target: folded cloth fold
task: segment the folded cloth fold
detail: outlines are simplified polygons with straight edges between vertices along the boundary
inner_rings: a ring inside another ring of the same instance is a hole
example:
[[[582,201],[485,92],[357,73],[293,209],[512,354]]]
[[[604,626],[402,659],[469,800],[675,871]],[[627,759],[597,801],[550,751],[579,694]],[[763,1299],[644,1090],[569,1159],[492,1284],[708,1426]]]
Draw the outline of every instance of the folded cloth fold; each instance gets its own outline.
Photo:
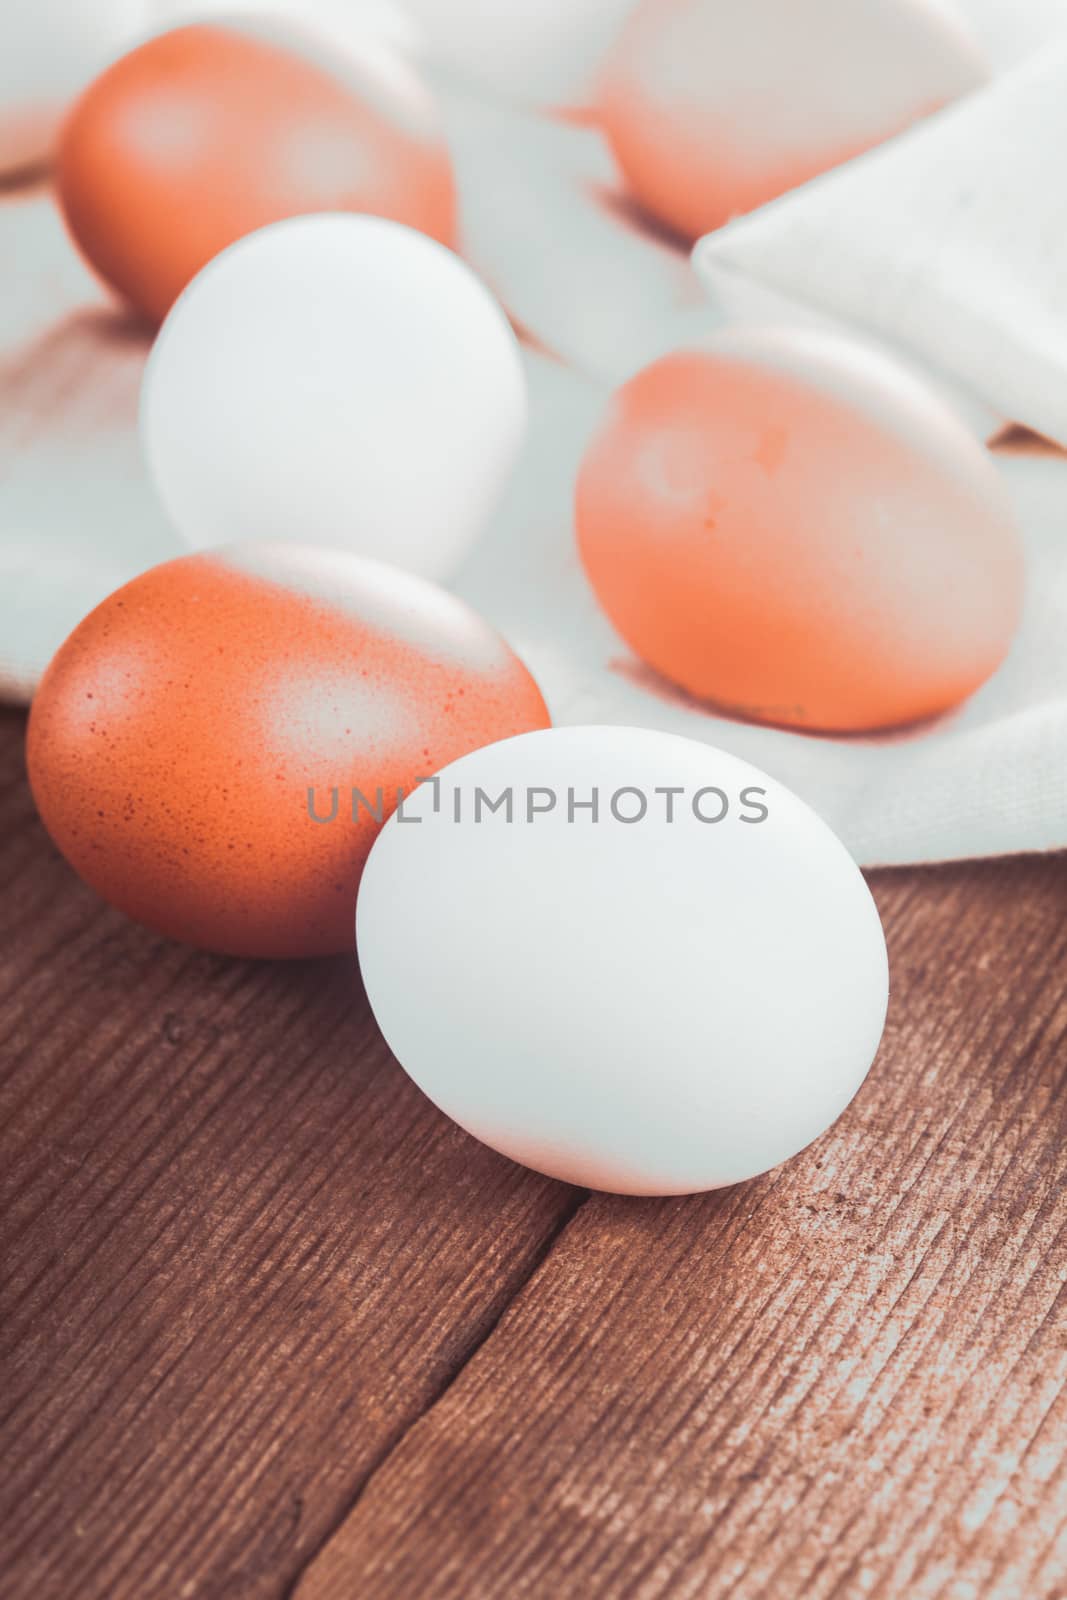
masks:
[[[836,315],[897,344],[956,380],[1000,414],[1067,446],[1067,208],[1058,174],[1058,153],[1067,143],[1067,44],[1059,43],[894,140],[708,236],[697,247],[694,264],[715,293],[725,271]]]
[[[438,82],[459,183],[463,251],[521,327],[540,345],[578,370],[614,387],[672,349],[703,344],[724,326],[781,322],[839,327],[842,319],[750,275],[713,270],[697,275],[684,244],[656,229],[627,198],[605,139],[596,127],[566,124],[457,93],[444,78]],[[917,365],[939,386],[970,428],[983,440],[997,433],[1005,420],[968,391],[889,338],[895,354]]]

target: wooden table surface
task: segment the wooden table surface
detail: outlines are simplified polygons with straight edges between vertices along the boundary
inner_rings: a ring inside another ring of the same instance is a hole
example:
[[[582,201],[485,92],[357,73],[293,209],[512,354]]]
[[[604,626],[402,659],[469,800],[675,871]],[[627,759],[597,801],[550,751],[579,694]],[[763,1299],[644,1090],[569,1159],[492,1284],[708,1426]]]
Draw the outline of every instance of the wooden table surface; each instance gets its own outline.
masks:
[[[586,1194],[521,1170],[460,1133],[404,1077],[377,1034],[351,960],[276,966],[219,959],[167,943],[110,912],[66,869],[37,823],[23,774],[23,716],[0,712],[0,1087],[1,1594],[8,1600],[497,1600],[824,1599],[844,1597],[1048,1600],[1067,1595],[1066,1196],[1067,858],[1036,858],[872,875],[891,950],[893,993],[886,1041],[864,1090],[838,1124],[799,1158],[760,1180],[709,1196],[653,1202]]]

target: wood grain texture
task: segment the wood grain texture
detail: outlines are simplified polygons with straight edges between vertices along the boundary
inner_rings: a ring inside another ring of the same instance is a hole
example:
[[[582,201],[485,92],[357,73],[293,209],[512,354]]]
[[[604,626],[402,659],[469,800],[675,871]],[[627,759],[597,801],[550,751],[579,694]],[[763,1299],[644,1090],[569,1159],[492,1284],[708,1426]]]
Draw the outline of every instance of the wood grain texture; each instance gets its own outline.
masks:
[[[103,907],[58,858],[36,820],[22,773],[22,716],[0,712],[0,1484],[0,1593],[8,1600],[183,1600],[280,1597],[398,1438],[450,1381],[575,1207],[575,1192],[515,1167],[469,1140],[434,1111],[392,1062],[371,1021],[352,961],[270,966],[216,959],[159,940]]]
[[[891,944],[893,995],[886,1042],[868,1084],[838,1125],[800,1158],[761,1180],[717,1195],[661,1202],[590,1197],[465,1371],[370,1480],[347,1522],[303,1578],[296,1600],[604,1596],[616,1600],[844,1600],[1052,1600],[1067,1593],[1067,1506],[1065,1093],[1067,1089],[1067,859],[1041,859],[879,875],[875,885]]]

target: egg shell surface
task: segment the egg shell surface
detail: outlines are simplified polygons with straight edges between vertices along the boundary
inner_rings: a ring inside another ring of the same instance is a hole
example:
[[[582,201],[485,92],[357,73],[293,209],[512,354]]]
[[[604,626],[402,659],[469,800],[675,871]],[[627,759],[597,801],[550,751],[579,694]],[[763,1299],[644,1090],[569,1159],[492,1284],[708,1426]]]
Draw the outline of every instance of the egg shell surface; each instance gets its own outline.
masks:
[[[630,190],[652,215],[691,240],[856,156],[987,81],[990,73],[964,22],[937,0],[718,0],[643,0],[628,18],[605,65],[600,100],[603,124]]]
[[[484,529],[505,488],[524,438],[527,416],[526,382],[517,341],[503,312],[478,278],[450,251],[413,230],[382,219],[334,214],[288,220],[259,231],[226,250],[195,279],[169,315],[150,356],[143,384],[141,432],[150,472],[170,519],[193,548],[266,537],[335,545],[439,579],[454,574]]]
[[[824,1131],[857,1092],[876,1053],[888,1005],[887,957],[878,914],[859,870],[827,826],[787,789],[748,764],[698,742],[654,731],[619,727],[568,727],[500,742],[444,769],[435,792],[421,789],[409,811],[420,826],[385,825],[368,860],[357,905],[357,943],[367,996],[394,1055],[431,1100],[473,1135],[516,1161],[573,1184],[630,1194],[680,1194],[724,1186],[760,1173],[793,1155]],[[498,808],[477,808],[479,790]]]
[[[847,337],[792,329],[762,329],[725,333],[705,349],[676,353],[650,366],[620,389],[580,468],[576,505],[578,544],[587,573],[608,618],[641,659],[683,689],[735,716],[818,731],[863,732],[911,723],[945,711],[975,691],[1003,662],[1019,622],[1024,586],[1023,549],[1005,489],[990,457],[942,400],[894,360]]]
[[[458,599],[410,575],[336,551],[259,544],[180,558],[154,568],[112,594],[78,626],[48,667],[31,710],[27,751],[30,781],[43,822],[66,859],[104,898],[134,918],[171,937],[223,953],[259,957],[313,956],[350,949],[356,886],[373,838],[402,791],[478,744],[549,724],[546,708],[533,679],[501,638]]]
[[[176,28],[147,41],[112,65],[84,93],[65,122],[57,172],[60,201],[71,233],[90,263],[116,291],[157,323],[197,272],[235,239],[289,216],[337,210],[384,215],[450,243],[454,237],[455,197],[450,157],[438,130],[433,104],[409,64],[376,44],[361,58],[349,50],[331,71],[322,48],[296,49],[297,32],[285,44],[242,25],[205,24]]]

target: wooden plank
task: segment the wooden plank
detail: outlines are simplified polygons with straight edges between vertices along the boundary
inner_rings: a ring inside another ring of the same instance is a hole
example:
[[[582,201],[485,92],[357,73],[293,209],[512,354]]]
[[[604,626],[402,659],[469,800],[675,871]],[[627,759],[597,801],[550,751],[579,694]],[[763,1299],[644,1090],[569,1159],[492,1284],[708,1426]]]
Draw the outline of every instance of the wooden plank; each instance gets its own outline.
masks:
[[[0,1513],[0,1592],[14,1600],[278,1597],[350,1505],[368,1475],[483,1338],[576,1204],[575,1192],[525,1172],[475,1144],[438,1115],[394,1065],[377,1035],[351,961],[268,966],[217,959],[157,939],[101,905],[59,859],[36,821],[21,769],[22,717],[0,712]]]
[[[614,1600],[839,1600],[861,1594],[874,1600],[1052,1600],[1067,1593],[1067,1504],[1065,1107],[1067,1103],[1067,859],[1036,859],[878,876],[875,888],[887,922],[895,982],[886,1042],[869,1082],[838,1125],[799,1159],[753,1184],[680,1202],[591,1198],[463,1373],[369,1482],[352,1514],[297,1587],[297,1600],[604,1596]]]

